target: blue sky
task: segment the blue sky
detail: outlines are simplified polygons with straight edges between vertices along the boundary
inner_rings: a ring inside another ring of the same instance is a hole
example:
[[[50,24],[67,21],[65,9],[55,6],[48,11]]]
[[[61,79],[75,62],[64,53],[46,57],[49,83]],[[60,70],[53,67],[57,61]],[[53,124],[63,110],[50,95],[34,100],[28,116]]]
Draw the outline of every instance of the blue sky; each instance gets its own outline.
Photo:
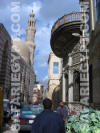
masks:
[[[69,13],[73,11],[79,11],[80,9],[79,4],[79,0],[0,0],[0,23],[3,23],[7,30],[11,36],[13,35],[11,31],[11,23],[12,25],[11,18],[11,13],[12,15],[11,8],[11,2],[18,1],[20,1],[20,11],[19,13],[21,18],[19,24],[20,22],[21,28],[21,36],[20,36],[24,41],[25,37],[25,30],[27,23],[27,21],[32,10],[32,8],[35,14],[36,24],[36,25],[35,46],[36,44],[35,54],[34,65],[34,69],[37,76],[37,80],[38,80],[44,83],[47,83],[48,75],[48,57],[51,50],[50,45],[50,36],[52,27],[55,21],[59,18],[65,14]]]

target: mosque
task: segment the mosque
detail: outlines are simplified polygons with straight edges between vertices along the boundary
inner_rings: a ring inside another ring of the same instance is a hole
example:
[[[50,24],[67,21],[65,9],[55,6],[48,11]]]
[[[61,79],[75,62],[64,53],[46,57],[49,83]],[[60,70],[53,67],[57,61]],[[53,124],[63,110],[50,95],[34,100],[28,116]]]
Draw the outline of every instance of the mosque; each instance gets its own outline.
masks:
[[[24,41],[19,38],[14,38],[13,41],[13,47],[11,48],[15,49],[16,52],[20,54],[19,55],[25,60],[25,62],[31,66],[33,66],[34,54],[35,47],[34,40],[36,30],[35,27],[35,22],[33,10],[31,14],[30,13],[30,18],[28,20],[28,24],[26,28],[26,40]]]
[[[34,16],[35,16],[33,12],[33,10],[28,20],[28,23],[26,29],[26,39],[25,41],[20,39],[19,37],[13,39],[13,43],[12,48],[13,49],[15,50],[15,54],[19,55],[20,57],[20,61],[19,61],[21,68],[20,66],[21,71],[20,69],[21,78],[20,82],[21,90],[21,102],[23,102],[27,103],[32,102],[32,94],[33,90],[36,80],[36,76],[34,70],[34,54],[35,46],[34,41],[36,29],[35,28],[35,21]]]

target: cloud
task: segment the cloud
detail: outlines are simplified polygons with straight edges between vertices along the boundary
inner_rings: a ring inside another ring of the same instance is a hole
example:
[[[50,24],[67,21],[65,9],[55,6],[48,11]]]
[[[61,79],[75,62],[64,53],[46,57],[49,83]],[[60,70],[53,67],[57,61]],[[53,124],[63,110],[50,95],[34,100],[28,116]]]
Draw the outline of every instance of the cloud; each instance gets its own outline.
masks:
[[[48,75],[46,75],[41,81],[44,85],[47,89],[48,87]]]
[[[43,78],[43,82],[48,80],[48,75],[47,75]]]
[[[0,8],[2,8],[6,7],[12,3],[13,2],[20,2],[21,6],[25,5],[26,6],[32,4],[33,0],[0,0]],[[42,0],[34,0],[34,2],[40,2]]]
[[[41,3],[39,3],[33,2],[33,7],[32,7],[35,14],[38,14],[41,7]]]
[[[47,67],[48,65],[46,61],[45,63],[41,64],[40,63],[40,67]]]
[[[37,18],[39,16],[37,16],[39,12],[42,5],[41,6],[41,2],[37,1],[36,3],[35,1],[33,2],[29,5],[26,5],[22,6],[24,11],[29,12],[29,13],[33,10],[34,13]],[[26,9],[27,6],[27,11]]]
[[[43,78],[42,83],[46,86],[44,87],[48,88],[48,75],[47,75]]]
[[[42,8],[40,10],[40,14],[43,19],[48,22],[52,20],[54,20],[58,18],[59,17],[63,16],[63,15],[73,11],[79,11],[79,1],[77,0],[44,0],[43,3]]]

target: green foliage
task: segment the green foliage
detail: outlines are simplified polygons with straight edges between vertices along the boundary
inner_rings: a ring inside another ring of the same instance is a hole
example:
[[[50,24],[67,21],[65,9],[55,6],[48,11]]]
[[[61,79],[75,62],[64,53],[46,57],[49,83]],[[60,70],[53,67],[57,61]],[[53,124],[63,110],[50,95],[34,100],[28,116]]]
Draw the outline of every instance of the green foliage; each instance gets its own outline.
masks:
[[[69,121],[66,121],[65,125],[67,129],[67,132],[65,133],[100,133],[100,111],[95,110],[90,108],[91,109],[87,108],[83,110],[82,110],[79,115],[75,116],[71,116],[68,120]]]

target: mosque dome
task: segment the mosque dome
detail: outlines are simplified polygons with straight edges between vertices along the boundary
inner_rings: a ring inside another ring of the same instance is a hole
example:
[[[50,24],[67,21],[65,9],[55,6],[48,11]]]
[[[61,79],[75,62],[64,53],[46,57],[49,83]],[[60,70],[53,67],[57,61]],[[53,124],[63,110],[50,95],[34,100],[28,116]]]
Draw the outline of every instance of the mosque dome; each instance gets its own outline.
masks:
[[[24,59],[27,64],[31,63],[30,62],[30,52],[28,47],[27,46],[26,42],[22,40],[19,38],[14,38],[13,40],[13,44],[12,48]]]

